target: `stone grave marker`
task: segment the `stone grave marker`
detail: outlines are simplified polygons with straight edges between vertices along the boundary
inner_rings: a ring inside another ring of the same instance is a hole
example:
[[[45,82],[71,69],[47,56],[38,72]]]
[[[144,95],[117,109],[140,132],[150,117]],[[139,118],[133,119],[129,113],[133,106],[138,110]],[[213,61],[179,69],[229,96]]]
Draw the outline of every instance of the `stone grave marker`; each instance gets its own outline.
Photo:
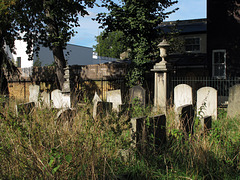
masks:
[[[165,114],[158,114],[160,115],[150,116],[149,118],[149,122],[150,126],[147,129],[148,142],[150,142],[150,144],[154,144],[156,148],[161,147],[161,145],[165,144],[167,139],[166,130],[166,118]]]
[[[144,117],[139,117],[131,118],[130,124],[131,122],[131,127],[130,131],[132,140],[132,146],[133,148],[137,148],[139,151],[140,152],[145,153],[146,147],[147,136],[145,127],[145,122],[146,116],[142,116]]]
[[[212,116],[212,117],[215,121],[217,118],[217,90],[211,87],[202,87],[204,88],[200,88],[197,92],[197,116],[201,118],[202,116],[202,118],[206,116]]]
[[[40,96],[42,102],[42,106],[45,107],[51,107],[50,94],[46,92],[42,92]]]
[[[229,89],[229,95],[228,102],[227,115],[228,117],[233,118],[240,115],[240,84],[238,84],[234,86]]]
[[[139,86],[135,86],[129,90],[130,102],[131,104],[135,102],[133,101],[136,99],[138,99],[141,105],[145,106],[146,104],[146,91],[143,87],[138,85]]]
[[[64,109],[61,109],[57,114],[56,118],[57,124],[62,124],[64,126],[69,127],[71,128],[73,124],[73,120],[76,115],[76,109],[68,108]]]
[[[29,102],[33,102],[37,105],[35,106],[38,106],[40,91],[40,86],[38,85],[30,85],[29,88]]]
[[[33,102],[27,102],[29,103],[24,103],[16,105],[16,114],[17,116],[26,114],[26,115],[30,114],[35,106],[35,103]]]
[[[178,123],[181,129],[182,129],[188,134],[193,134],[194,120],[194,112],[193,105],[191,104],[187,105],[186,105],[178,107],[177,111],[178,117],[179,115]]]
[[[107,91],[106,95],[107,97],[107,102],[112,102],[113,106],[113,110],[117,111],[118,113],[120,110],[120,105],[122,105],[121,90],[119,89],[120,90]]]
[[[174,89],[174,101],[175,111],[176,111],[178,107],[189,104],[192,104],[193,100],[192,93],[192,89],[189,85],[185,84],[179,84],[181,85],[177,85]]]
[[[95,93],[93,100],[92,99],[93,105],[93,118],[96,118],[97,114],[97,106],[98,102],[102,102],[101,98],[100,98],[96,92]]]
[[[52,103],[53,108],[71,108],[70,94],[64,94],[58,89],[57,89],[51,92],[51,101],[52,99],[53,105]]]

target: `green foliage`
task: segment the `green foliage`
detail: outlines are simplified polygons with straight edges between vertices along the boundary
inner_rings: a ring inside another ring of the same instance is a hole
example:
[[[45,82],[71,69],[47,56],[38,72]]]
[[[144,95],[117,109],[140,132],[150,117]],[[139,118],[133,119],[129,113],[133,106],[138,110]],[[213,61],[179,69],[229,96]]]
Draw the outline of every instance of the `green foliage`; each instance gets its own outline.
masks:
[[[97,45],[93,46],[94,50],[99,56],[116,58],[120,58],[120,54],[126,51],[125,40],[122,32],[121,31],[117,31],[106,33],[104,30],[100,35],[96,37]]]
[[[41,62],[39,58],[38,58],[34,61],[33,66],[34,67],[41,67],[42,62]]]
[[[142,75],[146,70],[146,64],[155,58],[154,52],[156,52],[157,46],[157,40],[161,34],[161,30],[158,28],[156,28],[168,15],[176,10],[176,9],[170,12],[165,12],[166,9],[177,2],[169,0],[165,1],[153,0],[155,1],[149,0],[132,1],[128,0],[121,0],[118,4],[110,0],[103,0],[103,7],[105,7],[110,11],[108,14],[100,13],[97,18],[98,22],[102,23],[102,27],[105,27],[105,32],[119,31],[123,32],[125,40],[125,45],[131,50],[130,57],[133,63],[133,73],[130,72],[128,75],[129,79],[133,78],[138,80],[130,82],[131,85],[134,85],[138,83],[142,83]],[[132,71],[131,67],[128,71]]]

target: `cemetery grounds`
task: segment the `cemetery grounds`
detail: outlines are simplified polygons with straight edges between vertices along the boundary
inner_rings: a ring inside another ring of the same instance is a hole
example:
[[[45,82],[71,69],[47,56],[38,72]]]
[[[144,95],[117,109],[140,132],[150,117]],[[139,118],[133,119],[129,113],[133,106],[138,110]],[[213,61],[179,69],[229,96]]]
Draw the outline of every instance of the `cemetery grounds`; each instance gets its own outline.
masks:
[[[189,135],[176,128],[175,120],[176,116],[172,108],[168,108],[166,129],[167,135],[167,142],[160,147],[156,148],[151,144],[147,144],[147,151],[142,153],[132,144],[129,120],[133,117],[137,117],[160,114],[161,112],[152,113],[151,106],[144,108],[136,104],[119,114],[112,112],[93,119],[92,114],[93,106],[90,101],[83,106],[78,106],[76,115],[71,122],[56,119],[57,109],[39,108],[35,108],[28,114],[16,115],[15,110],[16,100],[6,99],[1,96],[0,119],[0,179],[240,179],[240,117],[232,118],[226,118],[226,109],[218,109],[218,119],[213,122],[211,131],[202,134],[200,120],[195,118],[194,135]]]

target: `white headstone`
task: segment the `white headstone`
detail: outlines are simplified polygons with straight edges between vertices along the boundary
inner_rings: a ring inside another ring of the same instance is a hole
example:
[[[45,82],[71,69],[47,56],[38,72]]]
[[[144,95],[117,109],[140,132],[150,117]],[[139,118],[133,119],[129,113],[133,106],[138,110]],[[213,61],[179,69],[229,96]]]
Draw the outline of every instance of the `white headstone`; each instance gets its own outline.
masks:
[[[202,117],[202,118],[206,116],[212,116],[212,117],[215,121],[217,118],[217,90],[211,87],[202,87],[204,88],[200,88],[197,92],[197,116]]]
[[[55,89],[57,90],[52,91],[51,95],[51,99],[53,103],[53,108],[71,108],[70,94],[63,94],[59,89]]]
[[[113,110],[117,110],[115,111],[119,112],[119,105],[123,104],[122,103],[121,92],[121,90],[115,90],[111,91],[107,91],[106,96],[107,94],[107,102],[112,102],[113,104]]]
[[[181,85],[177,85],[174,89],[174,100],[175,110],[177,113],[177,108],[182,106],[192,104],[193,99],[192,96],[192,89],[189,85],[185,84],[179,84]]]
[[[238,116],[240,115],[240,84],[238,84],[234,86],[229,89],[229,97],[228,101],[227,116],[231,118],[235,118],[233,117]]]
[[[38,106],[39,97],[40,91],[40,86],[38,85],[30,85],[29,88],[29,102],[33,102],[37,105],[35,106]]]

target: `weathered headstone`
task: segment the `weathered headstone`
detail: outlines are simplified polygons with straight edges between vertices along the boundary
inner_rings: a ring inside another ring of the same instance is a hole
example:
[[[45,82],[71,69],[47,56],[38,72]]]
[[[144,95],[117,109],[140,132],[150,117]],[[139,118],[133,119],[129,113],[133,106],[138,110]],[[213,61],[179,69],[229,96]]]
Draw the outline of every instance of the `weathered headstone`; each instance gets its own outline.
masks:
[[[178,122],[180,126],[180,128],[184,130],[187,134],[193,134],[194,121],[193,117],[194,119],[194,112],[193,105],[189,104],[191,105],[186,105],[178,107],[177,112],[177,113],[179,116]]]
[[[115,90],[111,91],[107,91],[106,96],[107,94],[107,102],[112,102],[113,106],[113,110],[117,111],[118,113],[120,110],[120,105],[122,105],[121,90]]]
[[[42,92],[40,96],[41,98],[43,108],[44,107],[51,107],[51,105],[50,102],[51,104],[50,98],[50,94],[46,92]]]
[[[208,116],[212,116],[212,117],[215,121],[217,118],[217,90],[211,87],[202,87],[204,88],[200,88],[197,92],[197,116],[201,118],[201,117]]]
[[[61,109],[57,114],[56,118],[57,124],[61,124],[68,127],[72,127],[73,123],[73,119],[76,115],[76,110],[74,109],[68,108],[66,109]]]
[[[146,116],[142,117],[140,117],[132,118],[130,122],[131,123],[131,127],[130,131],[133,143],[132,144],[133,148],[137,148],[139,151],[140,152],[145,153],[146,147],[147,136],[145,127],[145,122]]]
[[[159,114],[161,115],[157,115],[149,117],[149,127],[147,127],[147,134],[150,144],[156,145],[154,146],[156,147],[162,147],[160,146],[166,143],[166,118],[165,114]]]
[[[179,84],[181,85],[177,85],[174,89],[174,101],[175,111],[176,111],[178,107],[189,104],[192,104],[193,99],[192,94],[192,89],[189,85],[185,84]]]
[[[30,114],[35,106],[35,103],[34,102],[30,102],[28,103],[24,103],[16,105],[16,114],[17,116],[26,114],[26,115]]]
[[[231,118],[233,118],[240,115],[240,84],[238,84],[234,86],[229,89],[229,97],[228,101],[227,116]]]
[[[97,106],[98,102],[101,102],[102,101],[100,97],[98,96],[96,92],[95,93],[93,100],[92,99],[93,105],[93,118],[96,118],[97,114]]]
[[[71,108],[70,94],[63,94],[60,90],[56,89],[57,90],[52,91],[51,95],[51,99],[53,104],[53,108]]]
[[[134,103],[135,100],[139,100],[140,104],[144,106],[146,105],[146,90],[141,86],[135,86],[129,90],[130,102],[130,103]]]
[[[40,93],[40,86],[38,85],[30,85],[29,88],[29,102],[33,102],[37,105],[35,106],[38,106],[39,97]]]

